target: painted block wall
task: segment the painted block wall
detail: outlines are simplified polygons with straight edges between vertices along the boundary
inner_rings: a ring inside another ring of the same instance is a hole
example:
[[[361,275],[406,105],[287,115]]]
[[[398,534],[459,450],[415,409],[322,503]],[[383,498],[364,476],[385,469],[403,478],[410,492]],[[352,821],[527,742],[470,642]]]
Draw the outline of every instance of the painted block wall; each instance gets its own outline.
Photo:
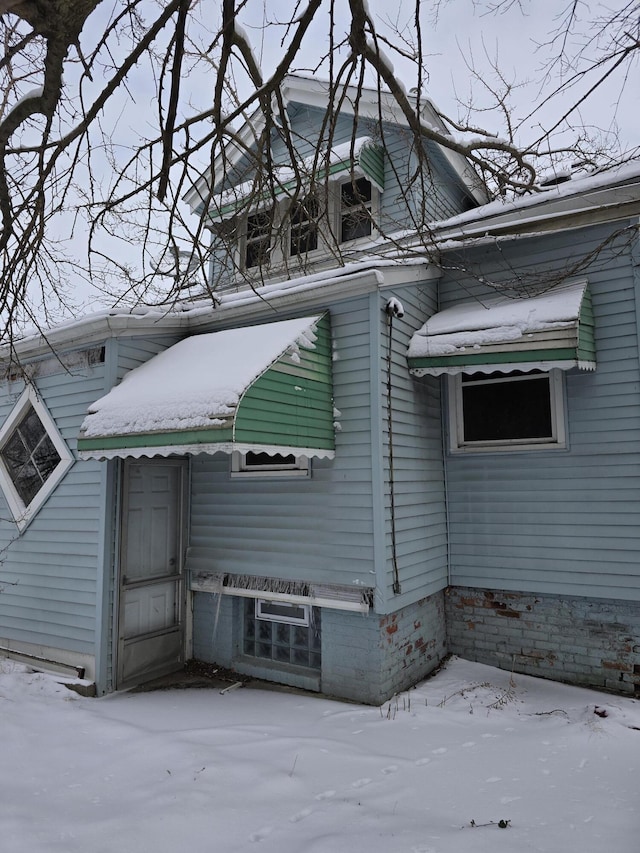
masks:
[[[372,704],[380,704],[395,694],[409,688],[436,668],[446,653],[445,610],[444,593],[436,593],[389,616],[367,615],[322,608],[322,667],[320,675],[289,668],[278,668],[276,664],[241,655],[242,612],[243,600],[235,597],[195,593],[193,602],[194,612],[193,654],[196,659],[232,668],[238,672],[260,678],[320,692],[326,695]]]
[[[435,669],[446,653],[445,613],[444,596],[442,592],[427,597],[392,614],[380,616],[372,613],[365,616],[329,610],[323,611],[322,655],[322,676],[321,687],[323,694],[359,701],[368,704],[380,704],[399,692],[408,689]]]
[[[558,596],[454,586],[449,588],[446,595],[447,635],[449,651],[462,657],[513,671],[591,687],[640,696],[640,603],[612,599]]]

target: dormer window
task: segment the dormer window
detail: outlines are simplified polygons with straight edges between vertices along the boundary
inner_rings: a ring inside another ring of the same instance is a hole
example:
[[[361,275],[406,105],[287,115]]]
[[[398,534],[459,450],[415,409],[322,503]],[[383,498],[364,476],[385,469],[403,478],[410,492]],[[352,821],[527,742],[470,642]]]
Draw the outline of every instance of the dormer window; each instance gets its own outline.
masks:
[[[318,248],[318,230],[319,204],[315,195],[310,195],[301,202],[297,203],[294,208],[290,220],[290,256],[307,255]]]
[[[276,269],[281,266],[285,267],[289,261],[304,262],[307,258],[320,259],[324,250],[329,255],[332,245],[349,243],[372,235],[378,213],[379,192],[367,178],[353,178],[351,180],[330,184],[327,212],[317,195],[311,194],[295,202],[288,199],[277,201],[271,208],[250,213],[245,218],[246,225],[240,249],[241,268],[247,271],[260,268]]]
[[[273,222],[271,211],[262,211],[248,216],[247,221],[245,251],[245,269],[268,265],[270,258]]]
[[[341,199],[340,222],[340,241],[344,243],[352,240],[371,235],[372,231],[373,213],[372,209],[373,201],[372,185],[366,178],[359,179],[341,184],[340,193]]]

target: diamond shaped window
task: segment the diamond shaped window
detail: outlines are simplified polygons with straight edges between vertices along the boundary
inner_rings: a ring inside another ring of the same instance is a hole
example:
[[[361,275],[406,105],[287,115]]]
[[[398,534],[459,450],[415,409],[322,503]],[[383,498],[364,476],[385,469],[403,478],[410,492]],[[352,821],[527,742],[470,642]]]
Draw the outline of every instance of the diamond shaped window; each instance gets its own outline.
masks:
[[[25,528],[56,487],[72,463],[73,458],[48,411],[32,389],[27,388],[0,430],[0,484],[19,529]]]

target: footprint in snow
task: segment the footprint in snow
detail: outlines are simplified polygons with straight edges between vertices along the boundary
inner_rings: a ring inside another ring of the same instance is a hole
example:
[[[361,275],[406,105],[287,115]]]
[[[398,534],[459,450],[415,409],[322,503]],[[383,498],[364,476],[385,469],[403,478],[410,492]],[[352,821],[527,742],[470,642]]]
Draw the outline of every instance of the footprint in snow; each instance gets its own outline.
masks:
[[[311,814],[311,809],[305,808],[300,811],[289,818],[290,822],[296,823],[302,820],[307,817]]]
[[[329,790],[316,794],[315,799],[319,801],[329,799],[335,796],[335,790]]]
[[[473,741],[469,741],[465,742],[461,745],[463,748],[467,748],[475,746],[475,742]]]
[[[501,777],[493,776],[485,780],[486,783],[495,783],[501,781]]]
[[[370,778],[364,777],[353,782],[351,786],[353,788],[360,788],[365,786],[371,783],[372,781]]]
[[[439,755],[443,754],[447,752],[447,748],[443,747],[435,749],[431,752],[435,755]]]
[[[273,827],[264,827],[259,830],[253,833],[249,837],[250,842],[259,842],[265,839],[272,831]]]
[[[416,766],[422,766],[427,764],[430,763],[431,759],[427,757],[423,757],[415,761]]]
[[[398,771],[398,766],[396,765],[389,765],[381,770],[381,773],[387,775],[392,774]]]

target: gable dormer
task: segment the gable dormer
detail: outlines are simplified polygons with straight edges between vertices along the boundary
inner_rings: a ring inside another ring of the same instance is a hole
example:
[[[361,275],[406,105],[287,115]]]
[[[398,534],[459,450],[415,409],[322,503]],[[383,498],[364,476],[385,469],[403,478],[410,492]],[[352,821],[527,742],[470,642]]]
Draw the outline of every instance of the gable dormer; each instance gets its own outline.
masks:
[[[329,103],[328,84],[302,77],[286,77],[281,96],[286,107],[286,121],[268,121],[262,109],[256,111],[217,157],[211,170],[186,194],[186,200],[211,232],[212,289],[222,290],[301,276],[388,253],[399,236],[415,234],[429,222],[463,211],[485,200],[465,159],[429,141],[421,142],[419,150],[391,96],[373,89],[343,88],[339,109]],[[423,102],[424,119],[446,131],[431,103]]]

